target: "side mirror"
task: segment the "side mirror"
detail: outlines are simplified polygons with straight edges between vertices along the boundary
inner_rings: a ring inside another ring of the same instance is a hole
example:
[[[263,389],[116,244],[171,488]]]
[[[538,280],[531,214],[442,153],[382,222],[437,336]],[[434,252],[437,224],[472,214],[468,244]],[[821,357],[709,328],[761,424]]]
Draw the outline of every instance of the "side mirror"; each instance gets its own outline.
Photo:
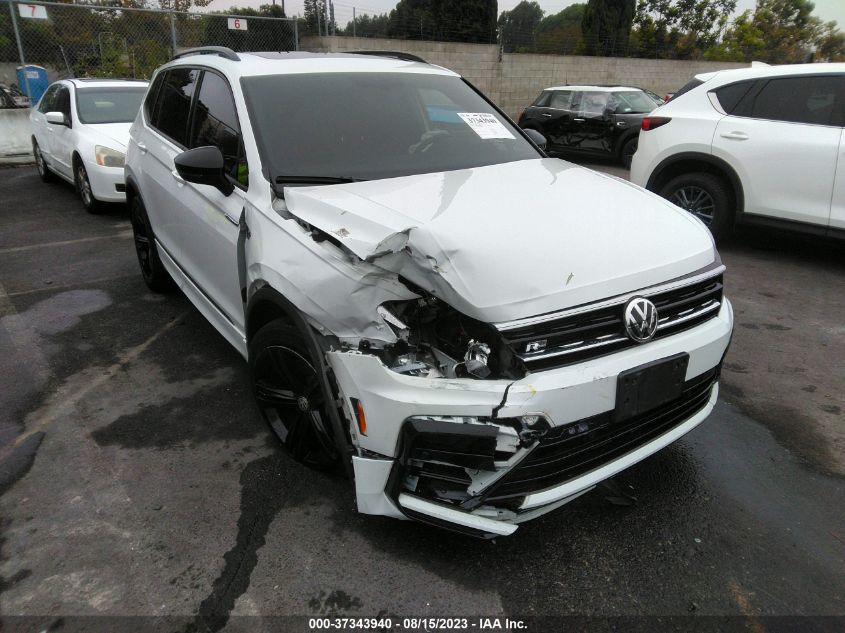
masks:
[[[225,175],[224,168],[224,158],[218,147],[212,146],[204,146],[188,150],[176,156],[174,162],[177,173],[186,181],[197,184],[208,185],[216,188],[227,197],[234,190],[234,186]]]
[[[539,132],[533,129],[524,129],[525,133],[538,148],[545,151],[547,144],[547,140],[545,136]]]
[[[51,124],[58,125],[69,126],[69,122],[66,116],[61,112],[56,111],[52,111],[45,114],[46,121]]]

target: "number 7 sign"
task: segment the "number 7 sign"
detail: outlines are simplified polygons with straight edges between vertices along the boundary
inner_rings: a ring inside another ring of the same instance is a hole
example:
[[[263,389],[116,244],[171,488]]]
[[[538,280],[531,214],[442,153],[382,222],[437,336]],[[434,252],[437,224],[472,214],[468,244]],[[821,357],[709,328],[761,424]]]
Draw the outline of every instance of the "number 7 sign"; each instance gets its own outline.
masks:
[[[48,17],[46,7],[42,5],[28,4],[18,4],[19,14],[24,18],[48,20]]]

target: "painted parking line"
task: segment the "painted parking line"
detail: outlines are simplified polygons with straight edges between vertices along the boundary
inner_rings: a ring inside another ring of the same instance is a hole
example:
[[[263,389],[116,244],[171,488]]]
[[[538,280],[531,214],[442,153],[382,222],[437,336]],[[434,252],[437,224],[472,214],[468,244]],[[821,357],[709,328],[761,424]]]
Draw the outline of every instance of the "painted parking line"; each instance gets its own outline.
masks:
[[[45,248],[52,248],[66,246],[95,241],[121,239],[132,239],[132,233],[131,228],[117,233],[100,236],[88,237],[71,240],[67,240],[50,242],[0,249],[0,255],[23,252]]]

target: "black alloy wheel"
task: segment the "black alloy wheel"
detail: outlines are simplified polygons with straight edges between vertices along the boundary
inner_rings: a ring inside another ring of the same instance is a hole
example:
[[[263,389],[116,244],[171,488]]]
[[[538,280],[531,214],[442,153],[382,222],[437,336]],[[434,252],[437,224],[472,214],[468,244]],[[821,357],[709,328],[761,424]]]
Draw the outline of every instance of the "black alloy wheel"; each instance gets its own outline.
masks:
[[[317,470],[329,470],[339,463],[339,455],[317,367],[297,329],[281,321],[273,321],[260,329],[251,340],[249,347],[250,367],[255,397],[263,416],[293,458],[307,466]]]

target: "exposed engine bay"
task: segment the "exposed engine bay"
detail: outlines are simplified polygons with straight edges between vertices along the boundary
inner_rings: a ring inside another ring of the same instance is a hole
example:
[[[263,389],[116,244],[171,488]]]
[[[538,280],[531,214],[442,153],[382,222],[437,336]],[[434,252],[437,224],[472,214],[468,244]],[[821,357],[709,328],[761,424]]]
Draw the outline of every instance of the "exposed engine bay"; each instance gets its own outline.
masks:
[[[386,366],[397,373],[432,378],[440,378],[519,379],[526,375],[525,367],[504,342],[493,327],[463,315],[446,303],[415,288],[423,296],[414,300],[384,304],[378,308],[379,314],[393,330],[398,340],[377,350],[366,340],[361,341],[360,352],[378,353]]]

